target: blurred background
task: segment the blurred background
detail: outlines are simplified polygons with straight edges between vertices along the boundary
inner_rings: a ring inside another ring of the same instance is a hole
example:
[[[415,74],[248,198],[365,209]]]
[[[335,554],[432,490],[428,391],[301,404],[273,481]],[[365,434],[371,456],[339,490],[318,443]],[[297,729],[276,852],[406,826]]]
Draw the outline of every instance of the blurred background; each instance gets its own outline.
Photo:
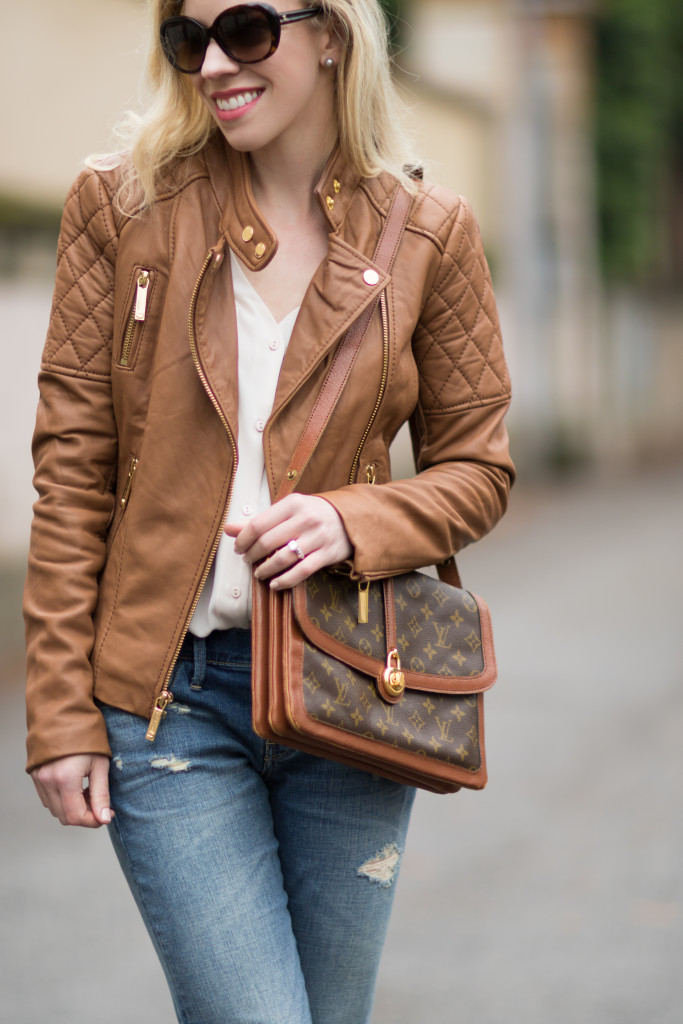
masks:
[[[683,1018],[682,800],[683,546],[683,4],[669,0],[386,0],[396,52],[396,73],[428,177],[468,196],[477,211],[498,299],[515,394],[509,425],[520,475],[508,515],[493,535],[461,558],[467,584],[485,595],[493,608],[501,682],[487,700],[490,789],[449,799],[420,795],[378,992],[375,1024],[477,1018],[485,1024],[521,1019],[565,1024],[678,1024]],[[19,606],[32,501],[30,443],[37,394],[35,381],[49,313],[57,232],[63,198],[85,155],[112,149],[111,130],[123,109],[139,107],[146,15],[141,0],[25,0],[6,7],[0,136],[0,323],[5,369],[0,380],[0,683],[3,777],[0,846],[2,890],[0,1020],[13,1024],[141,1021],[156,1024],[173,1019],[162,978],[104,836],[61,831],[38,805],[23,774],[22,627]],[[397,473],[407,464],[401,441],[394,456]]]

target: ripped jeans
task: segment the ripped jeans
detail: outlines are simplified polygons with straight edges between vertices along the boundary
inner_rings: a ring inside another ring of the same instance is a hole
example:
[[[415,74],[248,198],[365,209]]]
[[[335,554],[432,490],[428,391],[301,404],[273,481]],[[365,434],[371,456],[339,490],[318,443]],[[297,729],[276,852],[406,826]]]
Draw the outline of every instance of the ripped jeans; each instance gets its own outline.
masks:
[[[250,632],[230,629],[201,640],[187,635],[172,683],[174,697],[153,745],[145,740],[146,722],[131,714],[102,704],[113,753],[110,778],[114,822],[109,829],[118,857],[163,966],[181,1024],[367,1024],[413,798],[414,790],[363,772],[260,740],[251,729]]]

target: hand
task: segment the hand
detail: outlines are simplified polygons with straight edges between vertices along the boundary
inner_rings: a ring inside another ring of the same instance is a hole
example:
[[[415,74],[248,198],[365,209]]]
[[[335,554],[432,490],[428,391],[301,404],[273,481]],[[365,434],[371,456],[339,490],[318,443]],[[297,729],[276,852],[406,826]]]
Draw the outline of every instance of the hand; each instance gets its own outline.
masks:
[[[313,495],[292,494],[279,501],[250,521],[228,524],[224,530],[228,535],[236,538],[235,549],[250,565],[265,559],[254,572],[257,579],[270,580],[272,589],[284,589],[294,586],[325,566],[336,564],[352,556],[353,549],[340,516],[331,504],[324,499]],[[287,546],[293,539],[305,556],[302,560]]]
[[[75,825],[91,828],[97,828],[111,821],[114,813],[110,807],[108,776],[109,770],[109,758],[98,753],[63,757],[40,766],[31,772],[31,776],[42,803],[64,825]],[[83,788],[84,779],[88,780],[88,787]]]

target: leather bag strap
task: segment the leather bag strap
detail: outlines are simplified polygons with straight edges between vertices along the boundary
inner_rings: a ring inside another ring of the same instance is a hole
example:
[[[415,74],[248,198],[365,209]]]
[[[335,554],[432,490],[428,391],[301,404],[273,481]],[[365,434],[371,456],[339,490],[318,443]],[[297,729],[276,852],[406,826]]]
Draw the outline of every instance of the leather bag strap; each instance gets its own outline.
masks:
[[[309,461],[340,397],[380,299],[379,293],[346,332],[338,346],[320,391],[277,494],[277,501],[293,491]],[[390,272],[408,219],[413,199],[399,183],[394,194],[391,205],[374,257],[374,264],[386,275]]]

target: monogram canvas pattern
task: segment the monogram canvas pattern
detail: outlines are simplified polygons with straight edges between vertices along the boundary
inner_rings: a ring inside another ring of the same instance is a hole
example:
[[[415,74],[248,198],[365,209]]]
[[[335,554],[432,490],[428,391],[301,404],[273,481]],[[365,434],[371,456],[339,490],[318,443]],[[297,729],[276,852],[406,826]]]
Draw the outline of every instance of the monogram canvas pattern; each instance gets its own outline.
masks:
[[[432,681],[442,689],[446,680],[458,680],[462,691],[462,679],[477,677],[485,670],[479,611],[475,599],[467,592],[448,586],[421,573],[404,574],[394,580],[395,638],[401,662],[406,674],[407,689],[398,704],[388,704],[379,694],[376,683],[387,662],[387,643],[383,585],[379,581],[370,583],[368,623],[358,623],[358,584],[342,576],[321,572],[307,582],[306,609],[309,622],[338,643],[373,661],[367,664],[373,675],[363,672],[304,640],[303,698],[307,713],[315,720],[403,750],[475,771],[480,768],[478,697],[471,692],[433,692],[428,689]],[[307,624],[300,621],[305,637]]]

